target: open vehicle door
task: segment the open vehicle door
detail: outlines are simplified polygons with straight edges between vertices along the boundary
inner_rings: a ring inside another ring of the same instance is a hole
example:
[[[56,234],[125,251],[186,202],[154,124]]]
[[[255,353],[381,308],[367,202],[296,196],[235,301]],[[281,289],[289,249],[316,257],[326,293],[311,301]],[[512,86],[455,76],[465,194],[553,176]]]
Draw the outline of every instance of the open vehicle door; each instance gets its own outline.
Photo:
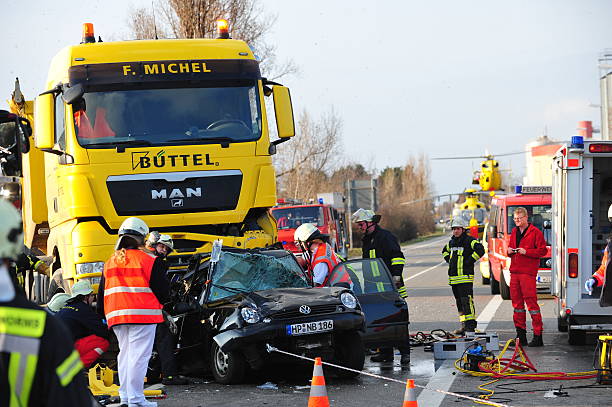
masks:
[[[339,264],[334,268],[330,276],[330,281],[334,280],[334,273],[348,273],[353,283],[353,291],[359,300],[366,319],[366,332],[362,337],[365,347],[395,346],[407,343],[408,339],[409,312],[407,304],[400,296],[392,281],[391,274],[382,260],[377,258],[367,259],[350,260]]]

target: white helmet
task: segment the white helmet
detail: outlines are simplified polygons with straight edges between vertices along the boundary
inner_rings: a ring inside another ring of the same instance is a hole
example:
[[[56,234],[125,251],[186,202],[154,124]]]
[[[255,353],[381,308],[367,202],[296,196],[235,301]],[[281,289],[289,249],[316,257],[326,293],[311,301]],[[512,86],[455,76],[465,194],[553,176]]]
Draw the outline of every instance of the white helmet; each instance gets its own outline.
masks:
[[[161,234],[159,238],[156,243],[165,245],[169,250],[169,251],[173,251],[174,249],[173,239],[169,235],[165,234]]]
[[[327,236],[322,234],[316,226],[315,224],[311,223],[306,223],[301,225],[295,230],[294,235],[294,240],[301,242],[306,242],[316,238],[323,239]]]
[[[374,211],[366,209],[361,208],[356,211],[356,212],[352,214],[351,219],[353,223],[361,222],[365,221],[366,222],[370,222],[374,221],[375,214]]]
[[[116,244],[115,248],[116,250],[122,247],[122,243],[127,239],[124,238],[130,238],[134,240],[140,244],[144,243],[145,236],[149,233],[149,229],[146,223],[142,220],[136,217],[130,217],[125,220],[121,225],[118,232],[119,238]]]
[[[608,218],[611,223],[612,221],[612,203],[609,207],[608,212]]]
[[[72,293],[71,298],[74,298],[80,295],[88,295],[93,293],[93,289],[90,282],[87,280],[78,280],[72,287]]]
[[[59,311],[62,307],[66,305],[67,301],[71,298],[69,294],[65,293],[61,292],[63,293],[57,293],[51,298],[47,304],[47,308],[51,311],[55,313]]]
[[[458,216],[459,217],[454,217],[451,222],[451,228],[456,228],[460,227],[465,229],[468,226],[466,222],[462,217]]]
[[[152,247],[157,243],[160,238],[161,234],[157,231],[151,231],[146,241],[146,245],[150,247]]]
[[[19,253],[21,253],[23,248],[23,232],[22,219],[20,214],[16,208],[6,200],[0,200],[0,229],[0,259],[16,259]]]

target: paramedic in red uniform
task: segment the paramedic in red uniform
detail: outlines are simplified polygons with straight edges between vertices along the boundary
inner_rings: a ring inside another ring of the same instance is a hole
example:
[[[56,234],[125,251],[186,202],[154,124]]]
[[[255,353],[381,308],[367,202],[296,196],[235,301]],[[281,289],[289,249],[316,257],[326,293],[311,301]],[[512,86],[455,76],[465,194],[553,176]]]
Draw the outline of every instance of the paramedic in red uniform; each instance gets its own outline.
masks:
[[[545,256],[547,252],[546,242],[542,232],[536,227],[529,223],[527,210],[523,207],[519,207],[514,210],[513,218],[516,225],[511,233],[507,255],[511,258],[510,273],[511,273],[510,292],[514,313],[513,319],[519,340],[523,346],[527,341],[526,334],[526,316],[525,303],[531,317],[534,334],[533,340],[527,346],[536,347],[543,346],[542,333],[543,326],[541,313],[537,300],[536,279],[541,257]]]

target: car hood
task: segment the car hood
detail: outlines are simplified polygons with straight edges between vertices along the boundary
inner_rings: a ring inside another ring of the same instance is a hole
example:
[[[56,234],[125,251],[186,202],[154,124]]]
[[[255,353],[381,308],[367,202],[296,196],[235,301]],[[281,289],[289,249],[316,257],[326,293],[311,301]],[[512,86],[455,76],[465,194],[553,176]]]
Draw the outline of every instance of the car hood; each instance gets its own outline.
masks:
[[[244,299],[253,303],[266,314],[271,314],[286,310],[298,308],[302,305],[314,306],[318,305],[341,304],[339,297],[341,293],[348,290],[344,288],[332,287],[322,287],[318,288],[293,288],[275,289],[259,291],[244,295]]]

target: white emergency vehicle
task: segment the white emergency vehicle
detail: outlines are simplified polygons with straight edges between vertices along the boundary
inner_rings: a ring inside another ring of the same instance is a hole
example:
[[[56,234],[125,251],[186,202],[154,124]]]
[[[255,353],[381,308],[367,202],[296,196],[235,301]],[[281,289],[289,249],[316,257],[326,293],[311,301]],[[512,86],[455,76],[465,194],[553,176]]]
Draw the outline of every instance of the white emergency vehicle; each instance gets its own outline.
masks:
[[[602,308],[599,304],[600,289],[589,293],[584,285],[601,263],[607,237],[611,235],[611,226],[607,216],[607,211],[612,199],[612,140],[585,140],[580,136],[574,136],[571,143],[563,146],[557,153],[553,160],[552,227],[553,232],[552,245],[552,279],[551,290],[556,302],[559,331],[568,332],[569,344],[584,344],[587,332],[591,332],[612,329],[612,307]]]

